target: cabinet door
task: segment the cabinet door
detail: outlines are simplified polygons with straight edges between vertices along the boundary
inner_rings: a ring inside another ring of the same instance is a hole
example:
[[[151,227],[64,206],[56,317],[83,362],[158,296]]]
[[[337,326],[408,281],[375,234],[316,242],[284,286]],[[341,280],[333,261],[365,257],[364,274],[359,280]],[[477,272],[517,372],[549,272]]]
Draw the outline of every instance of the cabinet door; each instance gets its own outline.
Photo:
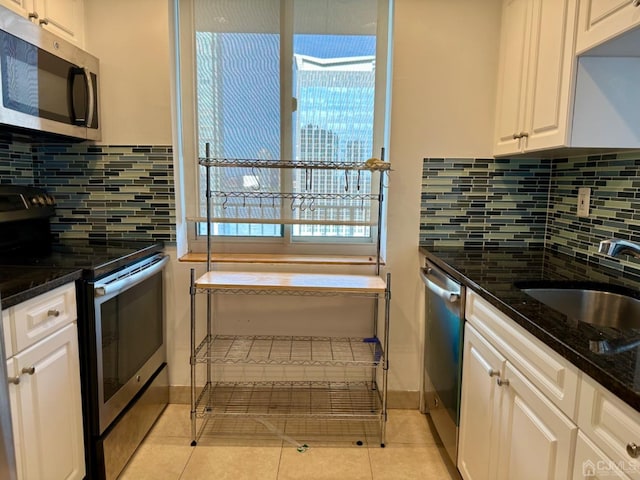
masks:
[[[53,33],[79,46],[83,46],[84,40],[84,9],[83,0],[36,0],[36,7],[39,17],[39,21],[42,26]]]
[[[496,126],[494,154],[498,155],[503,154],[516,153],[520,151],[520,139],[516,138],[524,129],[524,98],[526,91],[526,68],[529,57],[531,2],[527,0],[505,0],[503,4],[500,49],[500,61],[498,75],[497,106],[496,113]]]
[[[10,9],[23,17],[28,18],[29,13],[34,13],[34,0],[0,0],[0,5],[4,6]]]
[[[624,32],[640,25],[640,7],[636,7],[632,0],[580,0],[580,7],[576,51],[579,55],[587,50],[615,37]]]
[[[498,389],[496,379],[504,374],[505,359],[467,322],[465,328],[460,423],[457,466],[465,480],[491,480],[495,471],[497,450],[493,447],[498,429],[499,414]]]
[[[517,370],[507,361],[504,378],[508,383],[500,386],[502,399],[500,426],[497,479],[511,480],[515,479],[524,480],[558,480],[571,478],[577,431],[577,427]]]
[[[13,435],[17,474],[17,479],[22,479],[26,478],[25,474],[22,468],[23,462],[22,457],[22,453],[18,447],[22,444],[21,431],[18,427],[20,423],[20,406],[18,403],[18,386],[12,381],[8,383],[9,397]],[[7,361],[7,374],[8,378],[15,379],[18,375],[15,364],[15,359],[10,357]]]
[[[12,412],[15,423],[13,428],[16,432],[16,449],[21,453],[19,457],[21,462],[19,469],[23,474],[22,478],[26,480],[67,479],[82,479],[85,473],[77,331],[76,323],[71,323],[49,337],[15,356],[15,371],[21,373],[20,382],[14,389],[17,412]]]
[[[567,144],[567,132],[570,96],[575,73],[574,38],[577,11],[576,0],[541,0],[533,3],[534,11],[532,16],[531,45],[528,80],[527,104],[525,116],[525,136],[522,140],[524,150],[528,151],[561,146]]]

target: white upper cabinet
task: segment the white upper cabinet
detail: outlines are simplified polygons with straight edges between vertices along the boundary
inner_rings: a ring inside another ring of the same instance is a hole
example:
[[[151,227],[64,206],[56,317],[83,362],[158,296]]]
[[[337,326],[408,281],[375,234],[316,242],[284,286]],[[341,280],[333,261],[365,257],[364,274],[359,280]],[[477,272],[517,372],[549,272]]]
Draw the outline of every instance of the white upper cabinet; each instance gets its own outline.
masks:
[[[6,7],[66,40],[82,47],[84,44],[84,0],[0,0],[0,4]]]
[[[640,25],[640,2],[633,0],[581,0],[579,10],[579,24],[576,43],[576,53],[581,54],[588,50],[612,39]]]
[[[577,9],[576,0],[505,0],[503,6],[498,87],[494,155],[512,154],[564,146],[567,142],[570,103],[574,71],[574,37]]]

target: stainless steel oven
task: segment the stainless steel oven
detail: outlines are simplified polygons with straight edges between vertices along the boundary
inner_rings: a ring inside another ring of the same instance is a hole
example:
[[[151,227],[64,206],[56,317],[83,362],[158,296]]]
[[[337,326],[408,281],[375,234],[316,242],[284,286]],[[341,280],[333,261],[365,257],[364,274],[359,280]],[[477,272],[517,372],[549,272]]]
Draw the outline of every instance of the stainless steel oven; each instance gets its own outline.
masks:
[[[457,458],[457,441],[458,437],[464,323],[464,309],[465,287],[428,261],[426,268],[419,270],[425,285],[425,309],[424,370],[421,407],[422,412],[429,414],[446,450],[455,466]]]
[[[94,294],[95,336],[99,418],[99,433],[102,434],[166,360],[166,356],[163,338],[164,320],[162,271],[168,262],[168,256],[160,254],[143,260],[133,265],[94,282],[88,282]]]
[[[81,336],[86,342],[81,348],[81,368],[86,419],[87,462],[89,467],[89,479],[108,480],[117,478],[140,443],[168,402],[168,379],[164,338],[164,314],[163,271],[170,258],[160,252],[137,260],[111,273],[84,280],[81,296],[86,311],[84,324],[79,326]]]

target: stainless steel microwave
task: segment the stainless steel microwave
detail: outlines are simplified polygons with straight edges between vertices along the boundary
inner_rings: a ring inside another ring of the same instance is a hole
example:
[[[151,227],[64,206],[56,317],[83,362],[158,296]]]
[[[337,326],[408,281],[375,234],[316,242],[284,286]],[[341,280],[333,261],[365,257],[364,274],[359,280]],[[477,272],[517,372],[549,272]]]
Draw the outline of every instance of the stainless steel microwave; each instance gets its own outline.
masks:
[[[98,95],[99,63],[98,59],[72,44],[60,38],[3,7],[0,7],[0,124],[88,140],[101,140],[98,110]]]

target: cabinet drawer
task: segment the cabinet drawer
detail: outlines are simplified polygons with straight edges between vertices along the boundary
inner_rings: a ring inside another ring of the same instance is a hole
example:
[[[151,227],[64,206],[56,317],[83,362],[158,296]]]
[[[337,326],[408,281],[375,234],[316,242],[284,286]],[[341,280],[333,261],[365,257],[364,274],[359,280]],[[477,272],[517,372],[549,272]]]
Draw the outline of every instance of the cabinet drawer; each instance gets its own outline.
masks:
[[[640,461],[627,454],[627,445],[637,444],[640,450],[640,413],[629,406],[588,376],[583,374],[581,382],[581,388],[578,417],[578,426],[607,456],[631,478],[640,479]]]
[[[10,328],[12,333],[13,349],[14,354],[21,351],[73,321],[77,319],[75,283],[70,283],[12,307],[9,311]]]
[[[629,480],[629,477],[620,471],[612,460],[586,437],[583,432],[579,431],[576,446],[576,452],[574,462],[573,479],[576,480],[584,479],[593,480],[616,479]]]
[[[521,327],[503,313],[483,299],[476,293],[468,288],[466,300],[466,319],[473,325],[514,365],[566,415],[575,421],[576,415],[577,390],[579,378],[579,370],[569,362]]]

